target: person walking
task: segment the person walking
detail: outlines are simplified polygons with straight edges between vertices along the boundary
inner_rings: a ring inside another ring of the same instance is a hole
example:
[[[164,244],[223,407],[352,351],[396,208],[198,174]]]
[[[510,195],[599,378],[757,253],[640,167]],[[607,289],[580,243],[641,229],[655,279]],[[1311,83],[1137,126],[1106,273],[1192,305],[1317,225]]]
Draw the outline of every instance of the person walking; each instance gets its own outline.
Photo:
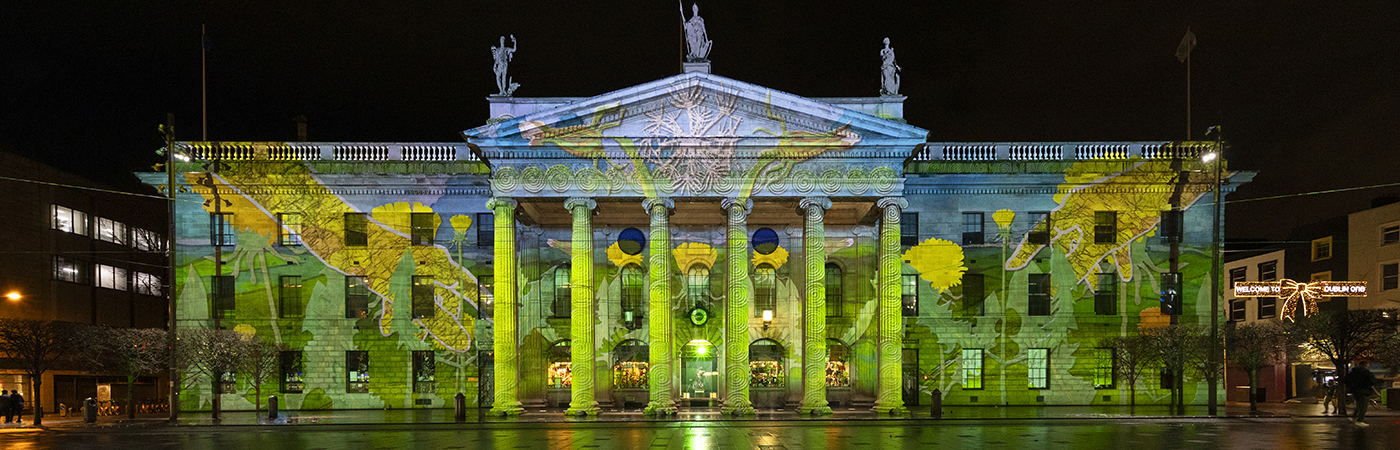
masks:
[[[1337,398],[1338,385],[1335,379],[1323,383],[1324,397],[1322,401],[1323,409],[1323,416],[1329,413],[1329,407],[1334,407],[1336,414],[1340,414],[1340,408],[1333,404],[1333,403]]]
[[[24,407],[24,398],[17,389],[10,394],[10,410],[15,417],[15,422],[22,423],[22,411]],[[8,421],[8,413],[7,415],[7,423]]]
[[[1346,375],[1344,381],[1348,392],[1352,394],[1356,402],[1355,409],[1355,415],[1351,420],[1359,426],[1365,427],[1369,425],[1364,420],[1369,404],[1370,395],[1375,391],[1376,383],[1376,378],[1369,370],[1364,367],[1353,367]]]
[[[11,402],[11,396],[8,390],[0,390],[0,414],[4,414],[4,423],[12,423]]]

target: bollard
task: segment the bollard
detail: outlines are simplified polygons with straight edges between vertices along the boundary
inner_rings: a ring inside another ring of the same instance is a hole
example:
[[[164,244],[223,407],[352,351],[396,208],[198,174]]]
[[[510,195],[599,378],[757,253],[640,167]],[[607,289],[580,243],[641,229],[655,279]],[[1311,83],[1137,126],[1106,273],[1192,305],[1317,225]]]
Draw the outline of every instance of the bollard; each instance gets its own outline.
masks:
[[[933,389],[931,396],[931,418],[940,419],[943,413],[941,393],[940,389]]]
[[[278,409],[278,400],[276,396],[269,396],[268,401],[268,420],[272,421],[273,420],[277,419],[279,414]]]
[[[466,396],[460,392],[455,395],[455,408],[454,417],[457,423],[461,423],[465,422],[466,416]]]
[[[96,401],[92,398],[88,398],[84,401],[83,410],[84,422],[91,424],[96,422],[97,418],[97,406]]]

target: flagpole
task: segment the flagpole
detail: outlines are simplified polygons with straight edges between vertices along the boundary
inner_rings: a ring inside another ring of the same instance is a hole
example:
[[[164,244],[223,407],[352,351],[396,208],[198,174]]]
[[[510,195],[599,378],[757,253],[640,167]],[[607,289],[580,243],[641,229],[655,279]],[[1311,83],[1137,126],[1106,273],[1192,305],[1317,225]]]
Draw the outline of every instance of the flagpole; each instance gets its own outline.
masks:
[[[1186,110],[1187,114],[1187,129],[1186,140],[1191,140],[1191,60],[1189,50],[1186,56],[1186,66],[1187,70],[1186,79],[1186,96],[1187,106]]]
[[[208,141],[207,130],[207,70],[206,66],[207,48],[207,36],[205,32],[205,26],[203,23],[201,26],[201,88],[202,130],[202,141]]]

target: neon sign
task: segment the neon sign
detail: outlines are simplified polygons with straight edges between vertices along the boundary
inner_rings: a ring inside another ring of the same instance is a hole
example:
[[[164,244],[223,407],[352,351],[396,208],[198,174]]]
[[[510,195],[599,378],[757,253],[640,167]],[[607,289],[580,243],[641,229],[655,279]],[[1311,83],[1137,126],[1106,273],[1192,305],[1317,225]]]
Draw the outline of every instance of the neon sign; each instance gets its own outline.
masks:
[[[1317,281],[1309,283],[1301,283],[1286,279],[1277,281],[1263,282],[1235,282],[1234,287],[1234,297],[1279,297],[1285,300],[1283,316],[1292,321],[1300,307],[1306,317],[1318,312],[1317,301],[1323,297],[1365,297],[1367,293],[1367,284],[1363,281]]]

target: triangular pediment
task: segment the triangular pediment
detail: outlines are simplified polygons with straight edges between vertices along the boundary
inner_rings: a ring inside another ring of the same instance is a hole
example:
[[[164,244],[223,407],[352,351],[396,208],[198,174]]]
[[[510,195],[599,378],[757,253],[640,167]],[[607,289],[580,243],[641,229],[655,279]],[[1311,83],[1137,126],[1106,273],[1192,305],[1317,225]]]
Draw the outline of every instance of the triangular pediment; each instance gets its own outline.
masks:
[[[661,194],[688,195],[725,194],[723,187],[735,182],[748,186],[739,189],[756,194],[776,182],[807,186],[823,179],[856,178],[885,187],[902,175],[902,162],[927,135],[927,130],[828,103],[710,74],[692,72],[512,117],[464,132],[469,142],[477,146],[493,166],[493,187],[499,194],[515,193],[517,186],[540,187],[545,178],[558,187],[595,176],[578,174],[588,168],[598,172],[603,179],[622,178],[642,184],[636,190],[650,197],[653,188]],[[572,187],[558,193],[577,194]],[[879,179],[864,180],[875,172]]]

